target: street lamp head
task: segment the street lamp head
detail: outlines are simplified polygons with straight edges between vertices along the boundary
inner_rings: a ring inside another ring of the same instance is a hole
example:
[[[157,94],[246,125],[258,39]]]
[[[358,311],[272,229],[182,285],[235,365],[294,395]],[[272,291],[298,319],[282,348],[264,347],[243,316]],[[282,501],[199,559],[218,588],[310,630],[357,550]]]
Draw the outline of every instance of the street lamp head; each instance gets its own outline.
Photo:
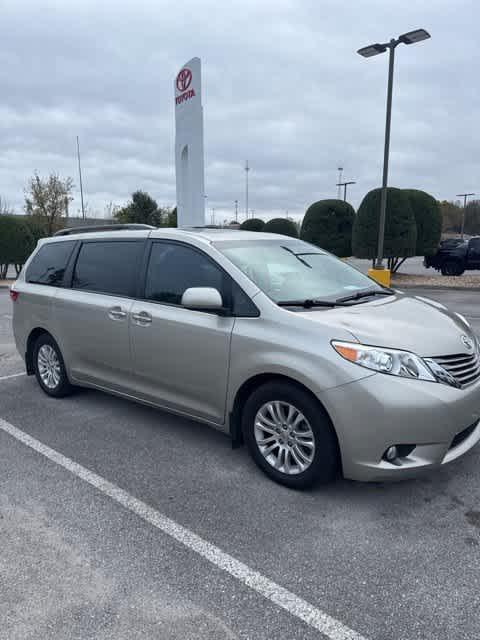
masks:
[[[418,29],[413,31],[403,34],[397,39],[401,42],[408,45],[416,43],[431,38],[430,34],[424,29]]]
[[[388,49],[384,44],[374,43],[376,44],[369,45],[358,50],[357,53],[362,56],[367,58],[383,53]]]

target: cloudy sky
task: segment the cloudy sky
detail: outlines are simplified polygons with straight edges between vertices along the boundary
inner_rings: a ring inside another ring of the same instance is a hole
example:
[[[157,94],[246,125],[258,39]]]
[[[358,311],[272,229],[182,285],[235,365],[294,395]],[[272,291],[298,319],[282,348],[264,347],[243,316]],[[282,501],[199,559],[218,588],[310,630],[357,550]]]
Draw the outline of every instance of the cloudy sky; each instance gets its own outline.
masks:
[[[90,211],[102,215],[108,203],[123,204],[134,189],[145,189],[163,206],[175,205],[173,78],[177,70],[194,55],[202,58],[208,221],[215,206],[217,220],[232,217],[235,198],[244,214],[245,159],[250,162],[250,207],[259,217],[290,214],[299,217],[313,200],[336,196],[337,167],[344,166],[344,178],[357,181],[348,195],[356,207],[366,192],[381,182],[387,66],[386,54],[365,60],[355,53],[358,48],[422,26],[430,31],[432,40],[397,48],[389,183],[394,186],[424,189],[444,200],[466,190],[480,193],[479,44],[480,5],[474,0],[358,0],[344,3],[334,0],[60,0],[0,0],[2,34],[0,43],[0,195],[21,213],[25,186],[34,169],[45,175],[53,171],[75,179],[73,213],[80,209],[76,160],[76,134],[80,137],[85,196]]]

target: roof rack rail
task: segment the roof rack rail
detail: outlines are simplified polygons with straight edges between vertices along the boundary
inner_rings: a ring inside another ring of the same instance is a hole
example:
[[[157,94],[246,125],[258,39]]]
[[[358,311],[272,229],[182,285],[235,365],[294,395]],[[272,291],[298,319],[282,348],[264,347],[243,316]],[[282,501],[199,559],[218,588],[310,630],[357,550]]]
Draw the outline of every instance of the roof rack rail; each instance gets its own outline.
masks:
[[[146,224],[124,224],[120,223],[118,224],[92,226],[82,226],[63,229],[55,233],[54,236],[63,236],[91,232],[113,231],[122,230],[152,230],[157,228]]]

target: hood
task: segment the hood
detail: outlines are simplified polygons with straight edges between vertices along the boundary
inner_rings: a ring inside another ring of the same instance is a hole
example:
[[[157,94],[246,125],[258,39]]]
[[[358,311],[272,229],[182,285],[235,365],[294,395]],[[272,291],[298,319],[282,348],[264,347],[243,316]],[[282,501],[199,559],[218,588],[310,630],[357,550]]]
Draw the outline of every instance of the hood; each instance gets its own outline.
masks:
[[[442,305],[432,300],[425,298],[400,294],[350,306],[301,312],[301,316],[314,322],[319,322],[332,328],[332,339],[335,338],[335,328],[342,328],[350,332],[360,343],[407,350],[424,357],[440,356],[463,353],[471,353],[462,342],[462,335],[472,336],[471,330],[455,315]]]

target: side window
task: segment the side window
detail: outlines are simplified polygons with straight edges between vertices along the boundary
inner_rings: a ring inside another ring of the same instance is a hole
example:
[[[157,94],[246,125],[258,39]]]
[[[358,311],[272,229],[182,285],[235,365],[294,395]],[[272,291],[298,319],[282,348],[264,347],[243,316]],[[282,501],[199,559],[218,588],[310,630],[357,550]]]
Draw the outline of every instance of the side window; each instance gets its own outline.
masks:
[[[474,251],[475,253],[479,253],[480,251],[480,238],[473,238],[472,240],[471,238],[469,245],[469,249]]]
[[[96,241],[83,243],[78,256],[74,271],[72,288],[127,297],[134,295],[135,279],[138,270],[138,262],[143,246],[143,242],[135,241]]]
[[[210,259],[195,249],[179,244],[163,242],[153,243],[147,271],[145,293],[145,299],[172,304],[180,305],[183,294],[188,287],[213,287],[220,291],[226,305],[231,306],[233,316],[258,316],[259,312],[253,303],[238,285],[219,267]]]
[[[33,258],[26,271],[26,282],[54,286],[62,286],[65,270],[76,241],[60,241],[46,244],[42,246]]]
[[[173,304],[180,304],[184,291],[191,287],[212,287],[223,292],[223,272],[212,262],[198,251],[182,245],[164,242],[166,243],[153,243],[147,272],[145,292],[146,299]]]

